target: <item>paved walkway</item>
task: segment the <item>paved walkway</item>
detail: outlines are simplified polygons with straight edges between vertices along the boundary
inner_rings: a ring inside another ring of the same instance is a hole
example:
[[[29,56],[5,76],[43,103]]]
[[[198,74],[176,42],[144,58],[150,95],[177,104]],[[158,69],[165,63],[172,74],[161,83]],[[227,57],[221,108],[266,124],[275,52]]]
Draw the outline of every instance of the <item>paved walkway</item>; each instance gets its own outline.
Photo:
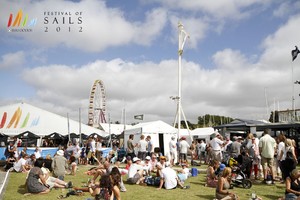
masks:
[[[7,184],[9,178],[9,174],[5,173],[7,172],[0,171],[0,199],[3,199],[4,194]],[[6,183],[4,183],[6,177],[7,175],[7,178]]]

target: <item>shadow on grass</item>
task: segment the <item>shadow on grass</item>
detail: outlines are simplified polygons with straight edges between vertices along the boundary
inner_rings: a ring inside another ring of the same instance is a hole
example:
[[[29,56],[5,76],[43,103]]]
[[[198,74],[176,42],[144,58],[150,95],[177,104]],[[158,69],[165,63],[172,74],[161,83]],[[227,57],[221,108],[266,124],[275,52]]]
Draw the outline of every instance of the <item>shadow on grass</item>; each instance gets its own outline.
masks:
[[[189,181],[189,183],[197,185],[201,185],[204,186],[205,182],[201,182]]]
[[[280,197],[273,195],[264,195],[263,194],[262,199],[269,199],[276,200]],[[284,196],[283,194],[282,197]]]
[[[20,185],[17,191],[17,192],[21,194],[25,194],[27,191],[25,185]]]
[[[213,195],[195,195],[197,196],[201,199],[206,200],[211,200],[215,198],[215,196]]]

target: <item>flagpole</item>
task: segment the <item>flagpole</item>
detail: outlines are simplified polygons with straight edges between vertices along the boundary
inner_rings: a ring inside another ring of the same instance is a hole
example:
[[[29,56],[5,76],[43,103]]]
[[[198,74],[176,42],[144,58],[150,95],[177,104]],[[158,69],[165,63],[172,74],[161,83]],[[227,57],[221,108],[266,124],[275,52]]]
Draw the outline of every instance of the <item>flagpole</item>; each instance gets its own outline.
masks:
[[[295,82],[294,81],[293,70],[294,72],[293,68],[293,64],[294,60],[298,57],[297,56],[300,52],[300,51],[297,46],[295,46],[295,50],[293,50],[291,51],[292,57],[292,91],[293,89],[292,94],[293,92],[292,97],[292,121],[295,121],[296,112],[295,109],[295,100],[294,95],[295,97],[294,90],[294,86]]]
[[[182,62],[182,58],[183,50],[186,40],[189,36],[188,35],[183,28],[184,28],[180,21],[178,24],[178,32],[179,30],[178,37],[178,96],[176,97],[177,101],[177,111],[178,127],[178,131],[177,136],[179,140],[180,135],[181,123],[181,111],[183,115],[184,115],[182,108],[181,103],[181,87],[182,83],[181,82]],[[185,115],[184,117],[187,128],[189,130],[185,117]]]
[[[294,95],[295,97],[294,92],[295,94],[294,90],[295,86],[294,88],[294,79],[293,70],[294,72],[293,61],[292,64],[292,113],[293,111],[292,116],[292,123],[294,121],[295,109],[295,100]]]

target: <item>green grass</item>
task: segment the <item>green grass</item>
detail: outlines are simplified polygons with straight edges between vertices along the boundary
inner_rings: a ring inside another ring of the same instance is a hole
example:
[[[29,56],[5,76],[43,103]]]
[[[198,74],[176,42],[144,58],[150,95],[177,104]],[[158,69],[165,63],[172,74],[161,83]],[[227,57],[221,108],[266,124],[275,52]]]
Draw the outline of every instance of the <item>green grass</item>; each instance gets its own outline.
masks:
[[[127,192],[121,194],[122,200],[151,200],[155,199],[172,200],[200,200],[210,200],[214,199],[215,193],[215,189],[213,188],[204,187],[205,179],[205,173],[200,173],[197,177],[193,177],[189,178],[186,184],[190,184],[191,188],[187,190],[178,189],[172,190],[158,190],[154,187],[148,186],[130,185],[126,184]],[[24,186],[26,174],[15,173],[11,173],[4,197],[4,200],[39,200],[48,199],[52,200],[56,199],[60,195],[68,192],[68,190],[57,189],[53,189],[50,193],[43,195],[36,195],[24,196],[25,190]],[[255,191],[259,197],[260,197],[264,200],[276,200],[284,195],[285,185],[280,183],[276,182],[276,185],[265,185],[258,183],[253,183],[252,189],[247,189],[235,187],[232,191],[238,194],[241,200],[249,200],[251,192]],[[82,186],[86,182],[89,177],[82,173],[90,167],[84,166],[79,166],[79,170],[76,176],[67,175],[65,178],[66,181],[72,181],[75,186]],[[70,196],[67,200],[84,200],[92,196],[87,193],[83,196]],[[207,166],[205,165],[200,167],[204,170]]]

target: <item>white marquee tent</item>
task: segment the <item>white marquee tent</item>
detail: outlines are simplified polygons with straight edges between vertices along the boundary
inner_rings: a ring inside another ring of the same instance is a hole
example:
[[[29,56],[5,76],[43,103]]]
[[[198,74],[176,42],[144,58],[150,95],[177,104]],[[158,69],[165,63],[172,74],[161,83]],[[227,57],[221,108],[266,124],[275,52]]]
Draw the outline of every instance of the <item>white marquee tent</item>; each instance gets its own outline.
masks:
[[[131,129],[125,130],[125,134],[124,138],[125,142],[125,150],[127,147],[127,142],[129,138],[129,135],[132,134],[134,135],[134,143],[138,143],[142,134],[146,136],[150,135],[153,143],[154,147],[160,147],[165,156],[169,154],[169,150],[168,146],[172,136],[175,136],[177,139],[177,129],[166,123],[162,121],[152,121],[154,122],[141,123],[134,125]]]
[[[29,131],[41,137],[55,132],[65,136],[70,132],[71,133],[79,134],[79,122],[73,120],[69,120],[65,117],[49,112],[26,103],[20,103],[16,104],[5,106],[0,107],[0,133],[10,136],[14,136],[26,131]],[[94,128],[81,123],[81,133],[88,135],[95,133],[99,135],[104,137],[109,134],[99,129]]]

